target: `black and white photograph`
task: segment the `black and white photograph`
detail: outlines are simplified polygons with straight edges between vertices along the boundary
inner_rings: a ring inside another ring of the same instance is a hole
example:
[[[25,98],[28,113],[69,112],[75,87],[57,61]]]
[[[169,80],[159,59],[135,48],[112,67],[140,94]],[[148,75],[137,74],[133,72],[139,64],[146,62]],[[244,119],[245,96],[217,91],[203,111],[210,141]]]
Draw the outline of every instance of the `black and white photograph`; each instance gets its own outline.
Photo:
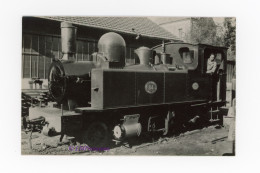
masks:
[[[22,124],[22,154],[45,155],[157,155],[217,156],[235,155],[235,131],[236,53],[236,18],[232,17],[102,17],[76,16],[23,16],[22,21]]]
[[[206,0],[163,0],[159,1],[123,0],[66,0],[60,1],[46,0],[42,1],[28,0],[2,0],[0,7],[1,88],[0,143],[0,172],[7,173],[19,172],[56,173],[78,172],[97,173],[119,172],[124,173],[156,173],[161,172],[200,173],[259,172],[260,141],[259,130],[260,80],[259,76],[260,58],[258,53],[260,36],[259,8],[260,2],[256,0],[239,1],[231,0],[210,1]]]

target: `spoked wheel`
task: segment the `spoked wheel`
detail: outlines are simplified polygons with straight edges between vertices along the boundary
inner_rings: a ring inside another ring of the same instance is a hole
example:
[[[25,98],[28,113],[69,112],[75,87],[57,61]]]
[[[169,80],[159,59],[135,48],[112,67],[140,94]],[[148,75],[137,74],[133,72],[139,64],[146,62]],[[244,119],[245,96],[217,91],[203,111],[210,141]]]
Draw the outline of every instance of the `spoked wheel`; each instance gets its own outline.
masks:
[[[108,139],[109,139],[109,135],[108,128],[106,124],[101,122],[93,122],[95,123],[91,123],[87,130],[83,131],[82,142],[87,144],[90,147],[109,147],[107,146],[109,142]]]

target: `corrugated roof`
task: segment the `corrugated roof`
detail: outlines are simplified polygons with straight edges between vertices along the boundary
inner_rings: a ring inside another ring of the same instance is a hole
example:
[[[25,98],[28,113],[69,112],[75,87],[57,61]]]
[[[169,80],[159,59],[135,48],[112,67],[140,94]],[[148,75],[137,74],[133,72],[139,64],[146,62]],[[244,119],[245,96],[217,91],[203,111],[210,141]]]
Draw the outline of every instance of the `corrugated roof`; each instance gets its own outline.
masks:
[[[37,17],[51,20],[62,21],[70,22],[71,23],[90,27],[97,28],[106,29],[130,34],[134,34],[132,30],[132,28],[134,28],[136,32],[144,36],[162,39],[176,40],[180,40],[175,36],[169,32],[162,28],[152,21],[145,17],[82,17],[54,16],[35,16]]]

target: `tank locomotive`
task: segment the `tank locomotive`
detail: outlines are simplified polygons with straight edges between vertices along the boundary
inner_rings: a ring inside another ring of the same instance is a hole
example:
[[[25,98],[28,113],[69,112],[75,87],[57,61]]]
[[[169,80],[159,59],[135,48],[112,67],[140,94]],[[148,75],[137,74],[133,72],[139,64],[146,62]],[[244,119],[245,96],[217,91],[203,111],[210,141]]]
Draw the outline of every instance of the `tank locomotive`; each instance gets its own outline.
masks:
[[[115,140],[120,142],[149,133],[160,132],[164,135],[168,134],[176,127],[186,122],[193,121],[206,113],[210,112],[210,120],[215,121],[213,113],[218,111],[218,108],[225,105],[226,81],[225,70],[226,72],[226,48],[200,44],[176,43],[175,42],[163,43],[150,49],[146,47],[140,47],[134,51],[138,56],[140,63],[126,66],[125,62],[126,44],[122,36],[114,32],[110,32],[103,35],[98,42],[98,52],[92,54],[91,61],[75,61],[76,29],[71,23],[61,22],[62,48],[63,58],[54,60],[50,67],[49,74],[49,91],[51,95],[57,102],[60,109],[67,113],[61,116],[61,140],[64,135],[72,136],[76,136],[81,142],[86,143],[90,146],[104,146],[107,141]],[[214,53],[219,61],[218,74],[206,74],[207,60],[211,53]]]

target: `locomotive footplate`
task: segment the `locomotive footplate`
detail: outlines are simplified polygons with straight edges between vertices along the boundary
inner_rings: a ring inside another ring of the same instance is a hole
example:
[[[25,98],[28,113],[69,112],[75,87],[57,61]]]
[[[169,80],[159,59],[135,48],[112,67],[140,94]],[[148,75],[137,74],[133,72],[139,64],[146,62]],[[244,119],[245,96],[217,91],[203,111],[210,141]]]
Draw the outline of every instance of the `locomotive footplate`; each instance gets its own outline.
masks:
[[[208,104],[208,101],[206,100],[191,100],[193,101],[188,101],[174,102],[170,103],[156,104],[140,105],[124,107],[113,107],[104,109],[89,107],[84,107],[76,108],[75,111],[76,113],[80,113],[85,114],[83,113],[98,112],[107,112],[116,110],[117,111],[125,111],[132,110],[143,109],[151,107],[155,108],[159,108],[163,106],[170,107],[176,107],[186,105],[206,104]]]
[[[220,100],[218,101],[212,101],[201,103],[199,103],[191,104],[191,107],[222,107],[223,106],[228,102]]]

